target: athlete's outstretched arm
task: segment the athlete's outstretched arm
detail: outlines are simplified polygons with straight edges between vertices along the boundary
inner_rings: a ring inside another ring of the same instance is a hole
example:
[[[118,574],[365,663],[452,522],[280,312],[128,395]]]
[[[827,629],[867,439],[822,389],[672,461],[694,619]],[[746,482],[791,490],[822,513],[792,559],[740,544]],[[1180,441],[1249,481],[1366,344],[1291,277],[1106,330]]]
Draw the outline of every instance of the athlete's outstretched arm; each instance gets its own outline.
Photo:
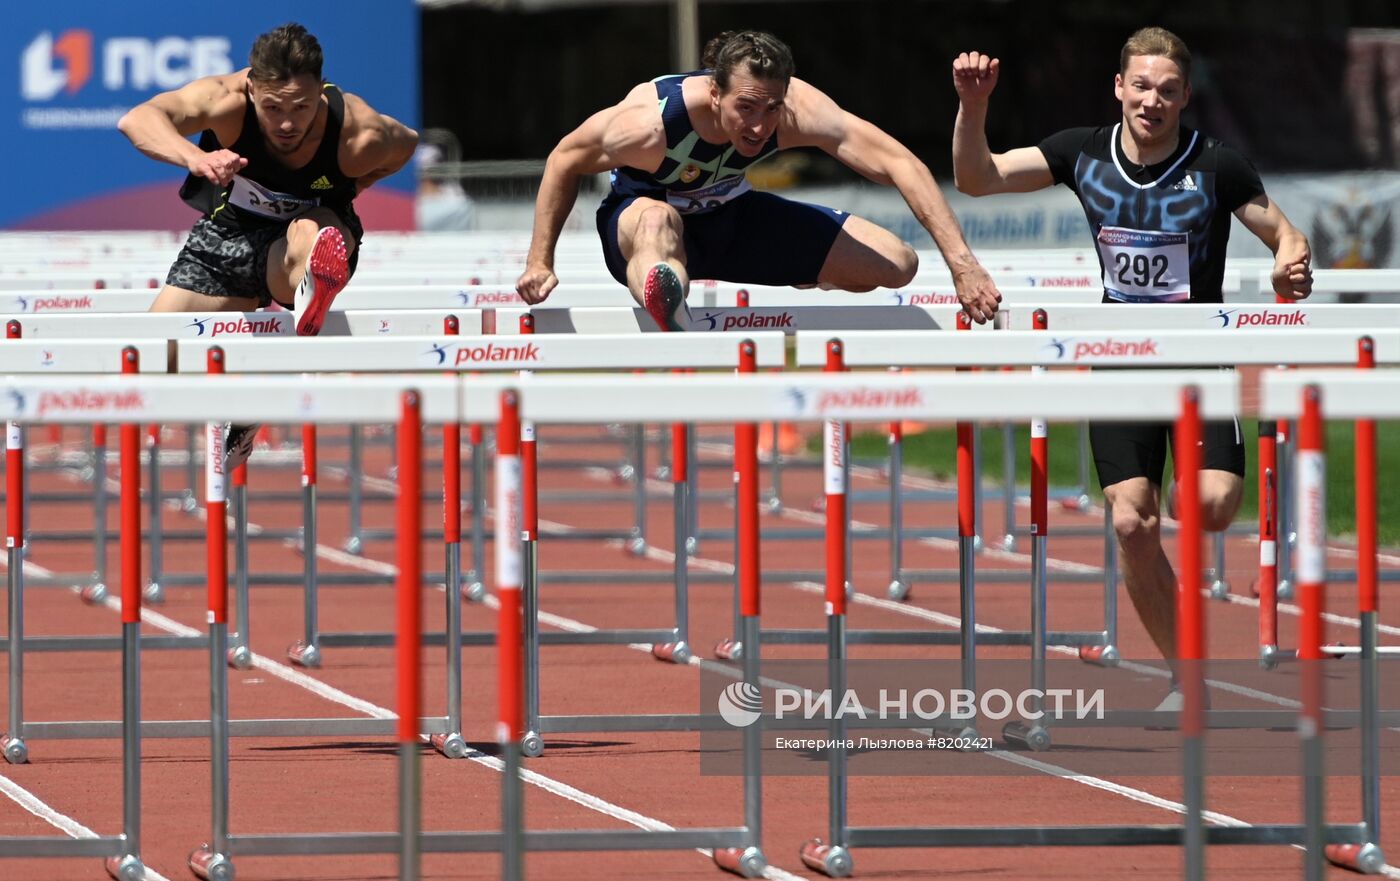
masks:
[[[596,113],[560,141],[548,157],[536,200],[532,237],[525,270],[517,282],[517,293],[529,304],[542,302],[559,282],[554,270],[555,249],[564,224],[577,198],[581,177],[625,166],[655,168],[665,145],[664,129],[655,103],[655,87],[646,83],[635,87],[623,102]]]
[[[974,51],[960,54],[953,64],[953,81],[960,100],[953,141],[954,182],[959,191],[975,197],[1004,192],[1028,192],[1052,186],[1056,183],[1044,154],[1036,147],[1017,148],[1001,154],[992,154],[986,138],[985,125],[990,96],[996,85],[999,72],[999,60]]]
[[[232,105],[229,79],[239,74],[198,79],[176,90],[161,93],[128,111],[118,122],[118,128],[142,153],[154,159],[183,168],[220,186],[226,186],[248,161],[227,149],[206,153],[186,138],[210,127],[214,119]],[[238,107],[243,99],[237,94]]]
[[[1291,223],[1275,203],[1264,193],[1243,205],[1234,212],[1237,218],[1274,253],[1275,261],[1271,275],[1274,291],[1280,296],[1294,300],[1306,298],[1311,292],[1313,279],[1312,275],[1310,246],[1306,236]]]
[[[417,147],[418,133],[391,117],[376,111],[356,95],[345,93],[346,116],[352,121],[340,152],[341,169],[348,176],[356,178],[357,193],[362,192],[374,183],[400,170],[410,161]]]
[[[841,109],[832,99],[810,85],[793,78],[785,102],[791,113],[779,138],[785,146],[816,146],[872,181],[895,187],[938,247],[951,272],[959,299],[969,316],[979,323],[994,316],[1001,297],[990,277],[972,253],[953,214],[929,169],[905,146],[873,124]]]

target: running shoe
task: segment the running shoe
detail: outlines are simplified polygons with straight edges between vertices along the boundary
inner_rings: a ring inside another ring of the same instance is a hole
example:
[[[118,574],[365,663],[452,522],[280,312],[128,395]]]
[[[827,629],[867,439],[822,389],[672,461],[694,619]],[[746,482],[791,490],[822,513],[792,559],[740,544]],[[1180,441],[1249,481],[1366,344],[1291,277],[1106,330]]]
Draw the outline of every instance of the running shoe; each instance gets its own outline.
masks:
[[[320,228],[308,258],[304,276],[294,295],[293,310],[296,321],[296,334],[302,336],[314,336],[319,334],[327,312],[336,296],[343,290],[349,279],[347,250],[340,230],[332,226]]]
[[[663,262],[655,265],[648,271],[644,285],[644,299],[645,309],[662,331],[687,331],[691,323],[691,315],[685,300],[685,291],[680,279],[670,265]]]
[[[260,424],[246,424],[242,425],[226,423],[224,427],[224,449],[223,474],[230,475],[238,467],[246,462],[251,454]]]

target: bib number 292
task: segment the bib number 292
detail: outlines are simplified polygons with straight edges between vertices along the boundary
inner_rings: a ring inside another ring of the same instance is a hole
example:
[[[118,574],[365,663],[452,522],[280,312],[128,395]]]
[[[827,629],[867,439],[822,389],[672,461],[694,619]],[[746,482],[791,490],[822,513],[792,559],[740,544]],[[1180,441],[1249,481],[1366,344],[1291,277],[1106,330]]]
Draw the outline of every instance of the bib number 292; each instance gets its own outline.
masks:
[[[1168,258],[1162,254],[1149,255],[1140,253],[1134,254],[1119,252],[1115,256],[1117,280],[1122,284],[1140,287],[1167,288],[1168,284],[1164,279],[1169,267]]]

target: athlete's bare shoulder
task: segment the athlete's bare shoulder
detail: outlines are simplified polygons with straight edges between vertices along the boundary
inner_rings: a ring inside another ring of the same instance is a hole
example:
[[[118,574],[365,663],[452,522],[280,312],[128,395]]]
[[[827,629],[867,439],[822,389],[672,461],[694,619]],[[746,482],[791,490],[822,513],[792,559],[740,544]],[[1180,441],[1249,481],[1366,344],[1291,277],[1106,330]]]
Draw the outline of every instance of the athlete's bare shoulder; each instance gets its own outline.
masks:
[[[417,142],[417,133],[390,116],[378,112],[359,96],[348,92],[342,92],[345,110],[338,152],[339,165],[345,174],[352,177],[359,177],[383,166],[388,158],[407,152],[411,154]]]

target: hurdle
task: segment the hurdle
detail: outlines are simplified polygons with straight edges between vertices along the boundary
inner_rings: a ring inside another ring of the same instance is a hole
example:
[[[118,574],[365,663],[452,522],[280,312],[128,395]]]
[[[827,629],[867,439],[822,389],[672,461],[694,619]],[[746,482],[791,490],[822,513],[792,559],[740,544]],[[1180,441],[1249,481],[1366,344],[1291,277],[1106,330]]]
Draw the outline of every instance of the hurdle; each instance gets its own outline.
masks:
[[[22,424],[32,421],[88,421],[104,407],[120,418],[121,510],[121,635],[116,639],[122,654],[122,719],[102,727],[118,727],[122,745],[122,834],[85,840],[44,836],[0,838],[0,856],[104,856],[106,869],[117,881],[142,881],[146,875],[141,859],[141,756],[140,647],[149,638],[140,636],[141,576],[140,531],[140,454],[139,425],[131,422],[131,398],[125,394],[89,397],[80,380],[15,382],[12,378],[6,383],[7,423],[7,564],[9,631],[6,638],[9,666],[8,727],[0,745],[7,762],[20,765],[29,759],[26,736],[59,736],[84,729],[83,723],[33,723],[26,729],[23,717],[23,652],[26,642],[23,629],[24,540],[24,498],[19,486],[24,468]],[[122,374],[134,374],[140,371],[140,349],[125,345],[120,352]],[[102,637],[59,639],[61,646],[89,648],[109,647],[114,640]],[[97,351],[81,353],[106,363],[110,343],[90,344]],[[64,351],[64,365],[76,366],[72,351]],[[0,359],[15,349],[7,345]]]
[[[986,346],[973,334],[940,335],[938,347],[927,346],[918,335],[875,331],[841,334],[846,365],[856,367],[919,366],[924,367],[1011,366],[1204,367],[1218,365],[1220,352],[1228,351],[1233,364],[1271,365],[1286,361],[1303,364],[1347,364],[1353,361],[1358,336],[1355,331],[1279,329],[1240,334],[1227,330],[1097,331],[1060,336],[1057,331],[999,331],[995,346]],[[824,363],[827,334],[797,334],[797,364],[811,366]],[[1113,646],[1115,582],[1104,578],[1106,625],[1101,642],[1081,643],[1097,650],[1080,654],[1090,659]],[[1374,333],[1379,363],[1395,363],[1400,357],[1400,330]],[[959,566],[965,590],[969,590],[978,575],[967,566]],[[893,573],[895,581],[918,578],[918,572]],[[809,631],[802,639],[816,639]]]
[[[1378,488],[1374,438],[1374,420],[1400,418],[1400,378],[1392,371],[1359,370],[1353,371],[1274,371],[1261,377],[1260,416],[1280,420],[1301,420],[1295,491],[1299,515],[1298,592],[1305,624],[1300,622],[1298,656],[1304,662],[1311,726],[1299,733],[1313,735],[1304,738],[1305,760],[1311,768],[1320,761],[1322,726],[1319,722],[1323,696],[1319,660],[1329,652],[1320,644],[1326,585],[1331,576],[1326,564],[1325,467],[1322,418],[1354,420],[1357,426],[1355,481],[1356,485],[1358,548],[1358,610],[1361,623],[1361,644],[1358,656],[1361,668],[1362,758],[1362,813],[1367,834],[1363,842],[1351,845],[1331,844],[1325,856],[1334,863],[1371,874],[1385,863],[1380,847],[1379,739],[1381,720],[1379,690],[1379,604],[1375,506]],[[1315,842],[1321,819],[1321,779],[1308,789],[1308,818]],[[1321,877],[1320,859],[1310,852],[1309,877]]]
[[[1056,332],[1161,329],[1228,329],[1240,333],[1286,328],[1343,329],[1365,332],[1371,328],[1400,327],[1400,304],[1315,304],[1304,301],[1274,304],[1135,304],[1131,314],[1113,304],[1077,305],[1044,304],[1035,306],[1017,304],[1008,309],[1007,329],[1030,330],[1036,308],[1045,309]],[[1275,450],[1276,438],[1271,422],[1260,425],[1259,448],[1261,482],[1261,500],[1273,501],[1286,494],[1274,483],[1279,475]],[[1280,574],[1277,546],[1261,545],[1260,594],[1267,580],[1277,584],[1280,576],[1287,582],[1286,557]],[[1231,591],[1227,580],[1222,577],[1224,548],[1222,535],[1217,535],[1214,550],[1215,577],[1210,586],[1212,596],[1220,600]],[[1274,533],[1281,531],[1281,512],[1261,502],[1259,530]],[[1346,578],[1346,573],[1336,573],[1332,578]],[[1400,280],[1400,273],[1395,273],[1392,281]]]
[[[350,340],[320,337],[313,339],[231,338],[220,345],[224,373],[256,373],[289,369],[312,372],[439,371],[446,369],[480,373],[596,369],[731,369],[738,363],[741,338],[751,346],[755,366],[782,366],[785,340],[780,333],[745,335],[722,334],[661,336],[657,335],[532,336],[528,345],[494,336],[386,337],[372,346],[356,345]],[[537,619],[528,618],[527,669],[538,670],[538,646],[554,644],[624,644],[647,642],[663,646],[689,642],[680,618],[668,628],[608,630],[590,633],[539,633]],[[527,695],[527,754],[539,754],[546,732],[599,730],[575,725],[620,725],[616,717],[552,717],[540,715],[538,690],[529,689]],[[391,646],[391,633],[312,633],[308,627],[307,638],[293,649],[293,658],[308,647]],[[491,644],[490,634],[462,633],[451,628],[444,634],[428,634],[425,639],[436,646],[441,639],[448,650],[449,682],[460,682],[460,646]],[[183,374],[206,369],[213,341],[188,339],[178,341],[178,367]],[[537,608],[538,583],[566,583],[578,578],[527,578],[525,588],[527,606]],[[617,583],[652,583],[666,578],[652,573],[632,573],[630,578],[606,572],[601,576]],[[677,609],[684,607],[686,583],[704,578],[697,573],[674,585]],[[246,590],[235,598],[241,628],[246,629]],[[315,581],[306,585],[308,610],[317,606]],[[459,600],[449,593],[448,604]]]
[[[1206,717],[1201,663],[1205,660],[1203,596],[1186,577],[1178,594],[1178,626],[1187,702],[1181,717],[1184,755],[1185,821],[1180,825],[1066,827],[1048,826],[996,827],[849,827],[845,813],[846,773],[842,737],[833,736],[834,746],[828,751],[829,837],[810,840],[802,849],[803,861],[812,869],[837,878],[853,872],[852,848],[1051,845],[1185,844],[1187,878],[1204,878],[1204,851],[1207,844],[1308,844],[1310,859],[1321,857],[1323,843],[1351,853],[1370,841],[1365,824],[1324,824],[1322,816],[1317,762],[1309,761],[1308,819],[1301,825],[1280,824],[1239,829],[1204,828],[1203,741]],[[999,375],[981,377],[980,394],[963,397],[944,391],[936,406],[909,407],[905,412],[973,420],[993,410],[1010,418],[1045,421],[1087,418],[1176,420],[1181,460],[1184,521],[1179,572],[1198,571],[1201,565],[1201,539],[1194,477],[1200,463],[1196,448],[1202,419],[1232,418],[1238,409],[1236,377],[1216,374],[1129,371],[1094,375],[1037,374],[1014,383]],[[838,688],[844,665],[844,638],[843,592],[834,572],[828,577],[829,655]],[[1321,720],[1320,702],[1310,701],[1304,710],[1305,718]],[[870,403],[866,416],[885,418],[880,403]],[[898,393],[872,394],[866,400],[900,400]],[[839,715],[832,722],[834,735],[844,724]],[[870,377],[871,388],[878,390],[881,377]]]

